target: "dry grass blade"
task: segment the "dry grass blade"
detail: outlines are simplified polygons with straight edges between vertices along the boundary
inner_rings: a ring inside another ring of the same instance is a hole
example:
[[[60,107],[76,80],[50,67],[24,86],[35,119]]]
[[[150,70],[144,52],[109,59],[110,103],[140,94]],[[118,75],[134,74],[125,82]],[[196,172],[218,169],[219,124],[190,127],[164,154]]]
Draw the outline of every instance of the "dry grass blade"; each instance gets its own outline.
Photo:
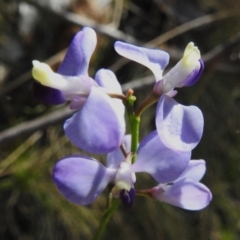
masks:
[[[16,149],[6,158],[2,161],[0,163],[0,176],[4,171],[4,170],[17,160],[21,155],[25,152],[33,145],[39,140],[42,135],[42,132],[38,131],[31,136],[22,144]]]

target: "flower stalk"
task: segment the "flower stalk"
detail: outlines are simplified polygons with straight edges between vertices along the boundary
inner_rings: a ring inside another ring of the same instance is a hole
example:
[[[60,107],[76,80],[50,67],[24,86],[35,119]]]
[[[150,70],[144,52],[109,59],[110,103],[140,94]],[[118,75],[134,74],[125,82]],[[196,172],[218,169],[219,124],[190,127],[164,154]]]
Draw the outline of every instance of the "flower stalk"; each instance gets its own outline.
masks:
[[[140,117],[143,112],[149,107],[155,103],[158,102],[160,96],[155,94],[152,91],[150,95],[148,95],[148,96],[140,105],[138,109],[136,110],[135,115],[136,117]]]
[[[134,163],[136,159],[136,154],[138,146],[139,140],[139,129],[140,121],[140,117],[136,117],[136,116],[134,113],[130,115],[131,132],[132,136],[131,145],[131,151],[133,154],[132,159],[132,163]]]
[[[111,203],[109,207],[107,208],[103,214],[101,221],[100,219],[100,224],[93,237],[93,240],[100,240],[113,214],[116,209],[118,208],[119,204],[120,203],[118,199],[114,199]]]

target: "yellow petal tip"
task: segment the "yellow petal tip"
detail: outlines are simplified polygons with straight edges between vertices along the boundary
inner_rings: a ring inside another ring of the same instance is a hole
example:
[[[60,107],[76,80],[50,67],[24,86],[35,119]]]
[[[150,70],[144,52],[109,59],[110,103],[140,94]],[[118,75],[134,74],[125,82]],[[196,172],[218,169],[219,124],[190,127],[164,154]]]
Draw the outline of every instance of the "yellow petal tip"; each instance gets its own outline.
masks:
[[[194,65],[198,62],[201,57],[201,55],[199,49],[195,46],[193,42],[190,42],[186,47],[184,53],[182,60],[183,60],[183,64],[186,66],[190,66]]]
[[[47,64],[39,62],[40,61],[34,60],[32,62],[33,66],[32,73],[33,77],[43,85],[47,86],[51,86],[51,79],[53,72],[49,66]]]

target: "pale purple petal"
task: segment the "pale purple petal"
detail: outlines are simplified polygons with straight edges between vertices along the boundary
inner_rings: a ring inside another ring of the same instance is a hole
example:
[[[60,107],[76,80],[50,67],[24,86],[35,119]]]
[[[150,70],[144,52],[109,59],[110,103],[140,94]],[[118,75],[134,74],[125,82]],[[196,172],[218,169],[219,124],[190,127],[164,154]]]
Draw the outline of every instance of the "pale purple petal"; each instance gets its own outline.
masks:
[[[204,122],[202,113],[200,109],[195,106],[184,106],[178,103],[170,97],[163,95],[160,99],[157,106],[156,119],[156,125],[159,136],[164,144],[169,148],[181,151],[191,151],[199,142],[202,136]]]
[[[81,76],[67,77],[65,77],[66,81],[66,84],[60,88],[59,88],[66,99],[70,101],[75,101],[75,108],[79,108],[77,107],[79,100],[82,104],[82,100],[81,100],[77,97],[87,98],[90,93],[91,89],[93,86],[98,87],[97,83],[91,78],[87,76],[83,75],[79,75]],[[73,106],[70,108],[74,109]]]
[[[184,178],[177,182],[176,182],[172,185],[166,186],[160,185],[152,189],[152,193],[155,198],[161,201],[163,201],[178,207],[189,210],[200,210],[206,207],[210,202],[212,198],[212,195],[210,191],[206,186],[201,183],[197,182],[193,180]]]
[[[178,179],[173,182],[175,182],[182,178],[186,178],[191,179],[196,181],[200,181],[204,175],[206,171],[206,164],[204,160],[191,160],[188,165],[186,169],[184,171],[178,178]]]
[[[78,109],[82,108],[82,107],[85,103],[87,99],[85,98],[87,97],[75,96],[74,96],[69,106],[70,109],[75,110],[73,109]]]
[[[137,158],[135,163],[131,167],[132,172],[146,172],[153,176],[157,182],[161,183],[165,183],[173,181],[178,178],[187,166],[190,160],[191,152],[185,152],[175,151],[166,147],[162,142],[157,133],[157,131],[154,131],[147,136],[146,136],[140,144],[137,153]]]
[[[95,80],[99,86],[104,88],[108,91],[106,92],[113,93],[122,94],[122,89],[120,84],[117,79],[115,74],[111,71],[106,69],[102,69],[98,70],[95,76]]]
[[[41,85],[41,84],[36,81],[34,81],[33,84],[33,93],[37,100],[38,100],[45,103],[54,105],[58,105],[63,103],[67,101],[66,100],[62,93],[59,90]]]
[[[175,88],[180,88],[184,86],[190,86],[194,84],[199,78],[203,70],[203,62],[199,60],[200,61],[197,61],[195,65],[188,67],[190,66],[186,66],[181,62],[184,60],[180,60],[165,76],[164,74],[163,81],[164,81],[162,89],[161,88],[162,93],[167,93]]]
[[[115,49],[117,53],[124,57],[139,63],[149,68],[153,73],[157,81],[161,79],[162,77],[162,72],[168,63],[169,61],[169,54],[163,51],[155,49],[149,49],[141,47],[139,47],[129,44],[123,42],[117,41],[114,45]]]
[[[95,80],[100,87],[103,87],[105,92],[108,93],[122,94],[122,89],[120,84],[117,79],[115,75],[112,71],[105,69],[101,69],[96,73],[95,78]],[[119,114],[120,114],[124,115],[125,111],[125,107],[122,102],[122,100],[116,98],[112,98],[115,103],[115,108],[118,109]]]
[[[97,39],[96,38],[96,34],[94,30],[88,27],[85,27],[79,32],[75,35],[69,47],[65,57],[57,72],[60,74],[67,76],[88,75],[88,68],[90,59],[93,52],[96,46]]]
[[[93,86],[90,94],[82,108],[75,114],[69,119],[65,122],[64,127],[65,133],[70,140],[77,146],[81,149],[88,152],[98,154],[103,154],[108,153],[119,147],[122,141],[125,131],[125,123],[124,116],[119,114],[117,109],[115,109],[114,103],[110,97],[100,89]]]
[[[105,168],[102,164],[90,158],[82,156],[71,156],[58,162],[55,166],[53,170],[53,176],[55,183],[62,194],[70,201],[74,203],[84,205],[89,204],[94,201],[97,196],[105,189],[109,182],[113,181],[116,171]]]
[[[114,150],[114,151],[107,154],[107,166],[108,168],[112,168],[116,169],[118,168],[120,164],[125,158],[120,148],[118,148]],[[125,135],[123,139],[123,144],[125,149],[127,153],[129,153],[131,148],[131,135]]]

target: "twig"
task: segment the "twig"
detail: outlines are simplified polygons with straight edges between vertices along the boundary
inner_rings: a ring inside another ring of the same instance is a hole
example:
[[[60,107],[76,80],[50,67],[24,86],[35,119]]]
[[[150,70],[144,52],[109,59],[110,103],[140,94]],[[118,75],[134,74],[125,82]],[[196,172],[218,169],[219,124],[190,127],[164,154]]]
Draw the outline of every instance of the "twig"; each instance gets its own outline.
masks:
[[[218,59],[226,54],[233,48],[237,45],[239,44],[240,40],[240,32],[238,32],[235,36],[220,44],[204,55],[204,62],[208,64],[215,61],[217,59]]]
[[[217,21],[227,18],[231,17],[235,17],[240,15],[239,11],[233,10],[224,10],[226,11],[221,11],[213,14],[209,14],[195,19],[187,22],[169,31],[150,41],[143,46],[150,47],[154,47],[158,46],[167,41],[177,36],[193,29],[195,29],[211,23]]]
[[[78,26],[88,26],[92,28],[98,32],[103,34],[114,39],[116,39],[136,44],[141,44],[136,39],[129,35],[117,29],[110,24],[108,25],[100,24],[97,22],[91,19],[69,12],[57,12],[53,10],[43,6],[33,1],[29,0],[21,0],[21,1],[29,4],[34,6],[39,10],[45,12],[47,12],[58,17],[59,18],[69,22]]]
[[[122,15],[123,7],[123,0],[117,0],[119,1],[115,1],[114,6],[113,13],[113,17],[111,25],[112,25],[116,28],[118,28],[120,24]]]
[[[1,132],[0,135],[0,145],[8,142],[11,140],[16,139],[21,136],[21,137],[24,136],[29,135],[34,132],[40,129],[44,129],[51,125],[59,122],[62,121],[74,113],[68,107],[64,107],[59,110],[55,111],[52,113],[47,114],[34,120],[28,121],[17,125]]]

